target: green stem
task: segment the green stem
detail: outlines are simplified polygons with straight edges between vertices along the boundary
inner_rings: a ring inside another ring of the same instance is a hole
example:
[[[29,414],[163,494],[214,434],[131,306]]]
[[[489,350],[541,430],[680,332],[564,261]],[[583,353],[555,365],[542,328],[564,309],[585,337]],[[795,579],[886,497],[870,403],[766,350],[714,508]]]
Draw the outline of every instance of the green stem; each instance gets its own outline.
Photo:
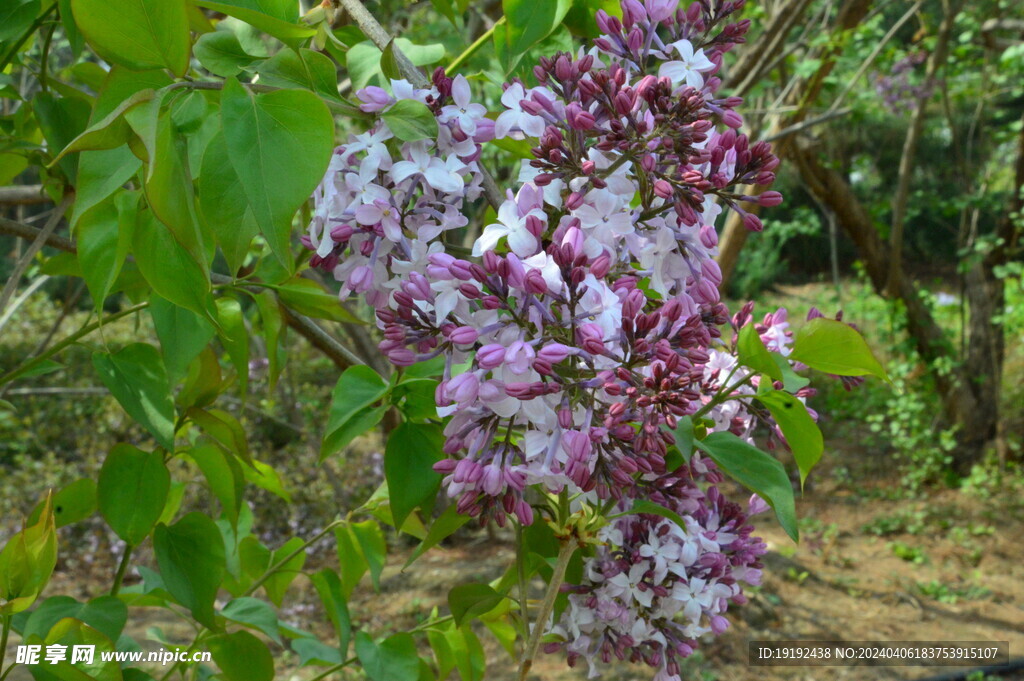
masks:
[[[353,657],[345,661],[327,669],[321,673],[311,678],[309,681],[320,681],[325,678],[334,673],[357,661],[358,657]]]
[[[498,26],[507,22],[504,16],[496,22],[474,42],[469,46],[446,67],[446,74],[450,75],[468,59],[479,50],[482,45],[491,37]]]
[[[750,374],[741,380],[719,392],[711,401],[691,416],[695,420],[699,418],[719,404],[733,398],[735,390],[750,382],[753,378],[753,374]]]
[[[124,553],[117,569],[113,584],[110,591],[110,596],[116,596],[120,589],[129,564],[131,555],[134,548],[131,544],[126,544]]]
[[[125,309],[89,324],[52,347],[47,351],[17,367],[6,374],[0,377],[0,385],[10,382],[63,350],[104,325],[110,323],[148,307],[150,302],[146,301]]]
[[[2,633],[0,633],[0,670],[2,670],[6,652],[12,619],[12,615],[2,615],[0,618],[2,621]]]
[[[283,558],[272,566],[243,593],[243,596],[249,596],[253,593],[271,577],[285,566],[288,562],[327,535],[336,527],[347,521],[339,518],[327,525],[323,530]]]
[[[0,72],[3,72],[6,67],[17,53],[21,47],[36,30],[48,19],[49,15],[55,11],[57,7],[56,2],[38,17],[28,29],[11,47],[11,48],[0,61]]]
[[[517,589],[519,607],[523,630],[523,638],[524,642],[528,638],[529,632],[528,628],[527,585],[525,571],[525,544],[522,524],[517,521],[515,522],[516,532],[516,563],[518,582],[518,591]]]
[[[564,540],[561,546],[547,591],[536,616],[531,634],[521,662],[519,672],[517,677],[518,681],[526,681],[534,659],[539,649],[542,636],[548,620],[552,612],[569,563],[577,547],[576,541],[571,537]]]

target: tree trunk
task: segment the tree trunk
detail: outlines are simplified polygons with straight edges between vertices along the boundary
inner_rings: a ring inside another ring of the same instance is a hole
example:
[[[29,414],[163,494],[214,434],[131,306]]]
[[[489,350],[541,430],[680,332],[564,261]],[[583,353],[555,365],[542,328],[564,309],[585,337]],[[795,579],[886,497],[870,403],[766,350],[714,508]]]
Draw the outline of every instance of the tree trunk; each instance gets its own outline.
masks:
[[[972,266],[967,275],[967,294],[970,305],[969,341],[964,361],[948,373],[935,373],[934,378],[947,422],[958,427],[958,447],[954,455],[954,465],[958,472],[965,474],[999,436],[999,402],[1004,344],[1003,328],[992,320],[1002,312],[1004,304],[1003,284],[994,274],[995,267],[1006,262],[1016,245],[1017,229],[1011,214],[1021,210],[1021,200],[1017,194],[997,231],[997,246]],[[905,306],[909,333],[921,358],[929,363],[941,358],[957,359],[954,348],[921,299],[916,286],[900,272],[890,281],[890,254],[867,211],[857,198],[845,177],[835,170],[822,165],[815,150],[804,144],[792,145],[791,152],[807,187],[821,203],[833,211],[840,225],[855,244],[876,292],[884,296],[891,290]],[[1024,134],[1022,130],[1016,165],[1016,186],[1024,186]]]
[[[831,73],[842,47],[826,47],[821,55],[822,62],[816,73],[795,88],[786,100],[788,104],[798,106],[797,110],[788,116],[775,116],[766,136],[770,137],[803,121],[816,101],[827,77]],[[749,233],[740,215],[734,211],[729,211],[720,241],[717,261],[722,272],[723,288],[728,286]],[[870,9],[873,0],[845,0],[838,13],[835,30],[839,35],[858,26]],[[748,55],[760,55],[761,40],[746,51],[738,64],[738,71],[747,74],[753,67],[746,63],[753,60]],[[787,157],[793,137],[787,135],[774,145],[774,154],[784,161]],[[746,193],[756,196],[767,188],[758,186],[744,188]],[[747,204],[744,209],[757,215],[760,211],[758,204]],[[793,23],[774,20],[771,25],[782,24],[788,29]],[[752,86],[752,78],[746,77],[743,82],[744,88]],[[790,3],[802,11],[807,4]],[[778,34],[770,34],[773,44],[777,43]],[[770,61],[770,56],[762,56],[764,62]],[[746,92],[741,90],[737,94],[742,97]]]

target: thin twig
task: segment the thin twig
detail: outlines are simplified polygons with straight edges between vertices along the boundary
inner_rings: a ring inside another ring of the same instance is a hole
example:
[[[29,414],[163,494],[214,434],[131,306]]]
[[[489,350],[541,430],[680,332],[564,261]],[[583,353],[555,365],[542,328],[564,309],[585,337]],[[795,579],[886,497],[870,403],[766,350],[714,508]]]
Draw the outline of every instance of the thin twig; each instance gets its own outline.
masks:
[[[833,119],[841,117],[851,113],[852,108],[845,108],[837,111],[830,111],[815,118],[806,120],[765,137],[763,141],[770,142],[785,137],[815,126]]]
[[[43,185],[22,185],[6,186],[0,187],[0,204],[11,205],[38,204],[51,202],[50,197],[43,193]]]
[[[45,243],[48,236],[52,234],[62,218],[66,210],[74,199],[73,193],[67,193],[44,227],[17,263],[11,276],[0,295],[0,314],[4,311],[19,283],[21,278],[35,256]]]
[[[346,348],[311,319],[282,305],[285,321],[291,327],[306,338],[340,367],[346,368],[354,364],[366,364],[363,360]],[[0,233],[10,234],[25,239],[37,239],[44,235],[42,231],[15,221],[0,218]],[[44,237],[45,244],[69,253],[77,253],[77,246],[75,242],[62,236],[50,234]],[[235,280],[225,275],[211,273],[211,282],[218,284],[232,284]],[[4,379],[0,379],[1,385]]]
[[[537,613],[533,624],[533,628],[521,662],[517,681],[525,681],[532,667],[533,662],[539,649],[542,636],[552,612],[569,563],[577,547],[577,542],[572,538],[568,538],[562,543],[544,599]]]

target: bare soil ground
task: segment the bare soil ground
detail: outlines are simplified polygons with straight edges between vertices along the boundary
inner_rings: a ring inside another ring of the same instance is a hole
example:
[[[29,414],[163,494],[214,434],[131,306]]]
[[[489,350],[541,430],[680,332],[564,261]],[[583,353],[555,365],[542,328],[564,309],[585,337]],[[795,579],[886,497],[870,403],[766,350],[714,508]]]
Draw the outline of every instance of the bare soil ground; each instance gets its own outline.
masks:
[[[827,462],[813,477],[816,481],[798,501],[803,539],[796,547],[772,520],[761,520],[758,531],[768,544],[763,586],[750,592],[750,604],[730,610],[731,630],[706,645],[690,669],[688,679],[746,681],[773,679],[789,681],[903,679],[922,679],[968,668],[880,667],[757,667],[747,664],[749,640],[929,641],[1009,641],[1011,660],[1024,656],[1024,507],[1019,496],[978,498],[952,490],[938,490],[916,500],[886,498],[894,486],[891,464],[877,460],[866,478],[855,485],[830,475]],[[421,559],[418,569],[400,572],[407,550],[394,554],[384,574],[381,597],[368,596],[352,605],[366,627],[381,630],[411,625],[436,606],[443,610],[448,588],[463,581],[487,581],[500,575],[512,559],[512,544],[500,535],[492,542],[483,533],[465,544],[434,550]],[[559,656],[539,659],[534,678],[557,681],[587,678],[585,669],[569,670]],[[481,634],[492,662],[486,678],[501,681],[514,678],[514,664],[491,637]],[[619,665],[603,677],[617,681],[647,680],[653,676],[647,668]],[[1024,679],[1024,672],[1011,672],[997,678]]]

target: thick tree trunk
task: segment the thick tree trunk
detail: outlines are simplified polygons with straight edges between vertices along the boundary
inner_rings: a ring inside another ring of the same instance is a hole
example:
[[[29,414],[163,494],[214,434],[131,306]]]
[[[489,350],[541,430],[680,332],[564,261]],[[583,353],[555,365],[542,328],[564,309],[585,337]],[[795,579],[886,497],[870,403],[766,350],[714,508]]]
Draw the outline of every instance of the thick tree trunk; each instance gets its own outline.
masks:
[[[798,106],[797,110],[786,116],[774,116],[766,136],[770,137],[805,120],[816,102],[827,77],[831,72],[841,51],[841,47],[826,47],[820,55],[821,65],[812,76],[795,87],[793,91],[786,99],[787,104]],[[738,213],[730,211],[727,217],[720,241],[717,261],[722,272],[724,286],[728,286],[749,233]],[[866,16],[872,4],[872,0],[845,0],[837,15],[835,31],[839,35],[856,27]],[[762,44],[760,40],[746,51],[736,70],[749,76],[755,72],[749,61],[771,62],[771,55],[761,55]],[[786,136],[775,144],[773,151],[784,162],[787,158],[793,137]],[[783,38],[793,24],[794,17],[788,16],[772,22],[769,27],[780,25],[785,31]],[[806,9],[807,3],[792,2],[780,12],[785,14],[790,7],[798,8],[801,13]],[[745,90],[753,85],[753,78],[745,77],[738,95],[743,97]],[[779,33],[765,32],[772,45],[780,44]],[[747,194],[757,195],[764,191],[765,187],[745,187]],[[758,204],[747,204],[744,209],[757,215],[760,211]]]
[[[958,472],[965,473],[997,439],[999,432],[999,402],[1004,344],[1002,327],[992,320],[1002,312],[1004,301],[1002,283],[995,277],[994,268],[1006,261],[1013,249],[1017,234],[1010,213],[1021,210],[1020,199],[1016,197],[997,232],[1002,244],[980,259],[968,272],[966,289],[970,306],[969,341],[964,362],[947,374],[936,373],[934,377],[947,422],[958,426],[958,447],[953,457]],[[909,333],[919,354],[927,363],[942,358],[957,359],[954,348],[921,299],[916,286],[900,270],[892,280],[889,248],[881,238],[871,218],[843,175],[821,163],[815,150],[802,143],[791,148],[791,158],[795,161],[808,188],[820,202],[833,211],[840,225],[855,244],[874,288],[882,296],[891,291],[905,306]],[[1017,186],[1024,184],[1024,135],[1022,131],[1016,169]]]

